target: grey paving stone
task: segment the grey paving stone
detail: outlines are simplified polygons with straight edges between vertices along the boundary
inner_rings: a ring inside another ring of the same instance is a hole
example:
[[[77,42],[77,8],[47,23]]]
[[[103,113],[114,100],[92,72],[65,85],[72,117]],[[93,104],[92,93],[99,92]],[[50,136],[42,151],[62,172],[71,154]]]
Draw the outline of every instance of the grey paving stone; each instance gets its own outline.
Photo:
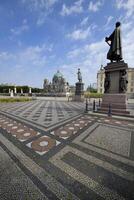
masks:
[[[33,183],[23,172],[11,159],[6,152],[5,153],[0,146],[0,199],[3,200],[46,200],[48,199]]]

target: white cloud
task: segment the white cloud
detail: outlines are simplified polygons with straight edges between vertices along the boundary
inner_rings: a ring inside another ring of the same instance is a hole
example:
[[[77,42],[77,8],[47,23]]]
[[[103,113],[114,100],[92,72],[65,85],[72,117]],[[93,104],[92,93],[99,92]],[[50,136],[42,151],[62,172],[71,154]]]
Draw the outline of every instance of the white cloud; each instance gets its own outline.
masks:
[[[123,24],[122,25],[122,31],[123,39],[122,41],[123,45],[122,43],[123,49],[123,57],[125,62],[128,62],[129,67],[134,67],[133,61],[134,49],[133,37],[134,35],[134,26],[131,25],[129,21],[127,24],[127,22]]]
[[[129,17],[133,15],[134,13],[134,0],[116,0],[116,5],[118,9],[121,9],[122,8],[127,11],[127,16]]]
[[[79,48],[77,48],[69,52],[68,52],[67,56],[70,58],[76,58],[80,56],[80,55],[84,55],[88,57],[91,56],[92,58],[92,55],[94,60],[94,57],[96,62],[96,57],[97,59],[98,55],[106,52],[106,50],[107,44],[106,46],[105,42],[103,38],[101,41],[85,45],[83,47]]]
[[[90,18],[86,17],[81,21],[80,25],[83,26],[87,25],[89,19]]]
[[[64,4],[63,4],[61,13],[60,13],[62,16],[74,14],[72,13],[78,13],[76,14],[84,12],[83,11],[83,7],[82,6],[83,0],[78,0],[80,1],[76,1],[72,6],[68,7]]]
[[[63,68],[65,76],[67,74],[68,76],[68,71],[71,71],[71,76],[73,77],[68,77],[73,80],[74,75],[74,73],[76,78],[76,76],[77,68],[80,67],[82,73],[83,79],[84,84],[85,82],[85,87],[87,87],[90,83],[94,83],[97,81],[96,76],[97,76],[97,72],[100,68],[101,63],[102,65],[102,60],[105,60],[105,61],[104,65],[106,63],[106,56],[108,49],[108,47],[104,40],[105,39],[100,40],[100,41],[88,44],[78,48],[73,49],[72,51],[68,52],[67,57],[69,59],[70,63],[66,69]]]
[[[111,27],[109,25],[110,23],[113,19],[114,17],[113,16],[109,16],[108,18],[107,16],[107,20],[104,26],[104,29],[107,30]]]
[[[7,61],[11,59],[14,59],[16,57],[12,54],[7,52],[1,52],[0,55],[0,62]]]
[[[51,59],[51,58],[48,56],[53,54],[49,52],[52,52],[53,46],[54,45],[50,45],[48,46],[44,44],[41,45],[33,46],[32,46],[25,48],[15,53],[5,52],[0,52],[0,61],[1,71],[0,76],[1,82],[13,82],[17,84],[26,84],[33,85],[37,87],[37,78],[38,80],[38,84],[42,83],[43,81],[41,82],[38,77],[42,77],[43,76],[44,68],[46,68],[49,63]],[[8,74],[7,72],[8,69]]]
[[[89,6],[89,10],[94,12],[98,11],[103,4],[103,2],[102,1],[98,1],[95,3],[94,3],[91,1],[90,0]]]
[[[64,73],[68,75],[68,70],[72,72],[72,77],[69,77],[72,81],[76,70],[76,67],[80,66],[82,73],[83,77],[83,81],[87,87],[90,83],[96,82],[97,80],[96,75],[97,77],[97,72],[100,68],[101,63],[105,66],[107,62],[109,62],[106,58],[109,48],[105,41],[103,37],[101,40],[96,42],[85,45],[82,46],[78,48],[74,48],[66,54],[70,62],[64,71]],[[127,64],[128,62],[128,67],[134,67],[133,61],[134,49],[134,45],[133,41],[134,31],[133,21],[128,20],[124,19],[121,29],[122,29],[122,45],[123,55],[123,59]],[[109,21],[111,20],[107,20],[107,22]]]
[[[116,0],[116,5],[117,9],[124,9],[125,13],[120,17],[120,20],[122,24],[122,38],[123,54],[123,58],[125,62],[127,62],[129,67],[134,67],[133,61],[134,49],[133,37],[134,35],[134,1],[132,0]]]
[[[60,0],[22,0],[22,3],[32,12],[34,11],[37,15],[37,20],[36,22],[37,26],[40,26],[44,24],[47,16],[53,11],[53,9],[54,5]]]
[[[106,25],[107,27],[112,20],[113,18],[113,16],[109,16],[107,19]]]
[[[75,58],[81,54],[82,52],[82,50],[78,48],[79,49],[75,49],[68,52],[67,57],[70,58]]]
[[[90,29],[90,27],[86,28],[88,29],[82,30],[84,29],[79,29],[75,30],[71,33],[68,34],[67,37],[73,40],[84,40],[91,34]]]
[[[38,16],[37,22],[36,22],[38,26],[42,26],[45,22],[46,21],[46,17],[48,13],[47,14],[43,12],[41,14],[40,12],[39,18]]]
[[[27,21],[28,20],[24,19],[21,26],[13,28],[10,30],[12,34],[17,35],[19,35],[24,32],[29,30],[29,24],[28,26]]]
[[[27,4],[28,4],[28,5],[30,9],[30,10],[34,10],[38,11],[41,10],[45,10],[50,8],[59,0],[22,0],[22,3]]]

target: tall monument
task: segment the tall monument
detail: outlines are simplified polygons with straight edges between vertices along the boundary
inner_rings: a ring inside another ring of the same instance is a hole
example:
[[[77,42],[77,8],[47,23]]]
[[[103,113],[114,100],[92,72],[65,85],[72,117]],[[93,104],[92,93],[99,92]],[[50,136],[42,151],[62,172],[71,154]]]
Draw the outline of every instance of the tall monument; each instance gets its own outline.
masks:
[[[126,111],[126,102],[127,96],[126,98],[127,85],[128,81],[127,80],[127,71],[126,71],[128,67],[127,63],[124,62],[122,54],[122,50],[121,33],[121,23],[119,22],[117,22],[115,26],[115,30],[113,32],[110,36],[105,38],[105,40],[108,44],[110,47],[110,48],[107,54],[107,59],[111,60],[110,61],[104,68],[105,70],[105,74],[104,91],[104,95],[102,99],[102,102],[100,110],[102,112],[107,113],[110,105],[110,107],[111,109],[113,114],[124,115],[128,115],[129,113],[130,112]]]
[[[82,83],[82,75],[80,71],[80,70],[79,68],[77,73],[78,81],[76,84],[76,87],[74,100],[77,101],[84,101],[84,83]]]

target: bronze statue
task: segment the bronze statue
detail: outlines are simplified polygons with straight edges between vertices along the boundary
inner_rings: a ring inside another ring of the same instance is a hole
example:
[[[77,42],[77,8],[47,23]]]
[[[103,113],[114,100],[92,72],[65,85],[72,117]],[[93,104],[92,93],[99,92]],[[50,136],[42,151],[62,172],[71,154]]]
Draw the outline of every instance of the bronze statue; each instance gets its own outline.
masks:
[[[80,70],[81,69],[78,69],[78,73],[76,74],[78,74],[78,78],[79,82],[82,82],[82,76]]]
[[[120,28],[121,24],[122,23],[118,22],[116,23],[116,27],[114,31],[110,36],[105,38],[105,40],[108,44],[110,47],[110,48],[107,54],[107,59],[111,60],[111,62],[115,61],[119,62],[118,61],[122,60],[122,51],[121,36],[121,32]],[[110,44],[109,42],[110,40]]]
[[[127,74],[126,70],[122,70],[124,71],[121,71],[120,84],[120,90],[123,94],[124,93],[127,91],[127,86],[128,82],[127,78]]]
[[[108,93],[108,91],[110,87],[110,77],[109,73],[106,73],[104,85],[104,89],[105,89],[104,93]]]

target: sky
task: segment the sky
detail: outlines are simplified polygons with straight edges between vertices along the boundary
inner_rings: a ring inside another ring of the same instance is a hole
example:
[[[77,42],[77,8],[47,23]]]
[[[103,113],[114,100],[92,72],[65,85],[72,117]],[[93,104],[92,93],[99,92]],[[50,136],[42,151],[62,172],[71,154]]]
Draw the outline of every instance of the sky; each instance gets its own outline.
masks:
[[[121,21],[123,57],[124,61],[127,62],[129,67],[134,67],[134,19],[134,0],[0,0],[0,79],[0,83],[5,83],[19,85],[28,85],[32,87],[43,88],[43,80],[46,78],[51,81],[54,74],[59,69],[71,86],[77,82],[77,69],[80,67],[85,87],[96,82],[97,72],[100,68],[101,64],[105,65],[109,62],[106,57],[109,48],[105,41],[105,37],[110,35],[114,31],[116,21]]]

